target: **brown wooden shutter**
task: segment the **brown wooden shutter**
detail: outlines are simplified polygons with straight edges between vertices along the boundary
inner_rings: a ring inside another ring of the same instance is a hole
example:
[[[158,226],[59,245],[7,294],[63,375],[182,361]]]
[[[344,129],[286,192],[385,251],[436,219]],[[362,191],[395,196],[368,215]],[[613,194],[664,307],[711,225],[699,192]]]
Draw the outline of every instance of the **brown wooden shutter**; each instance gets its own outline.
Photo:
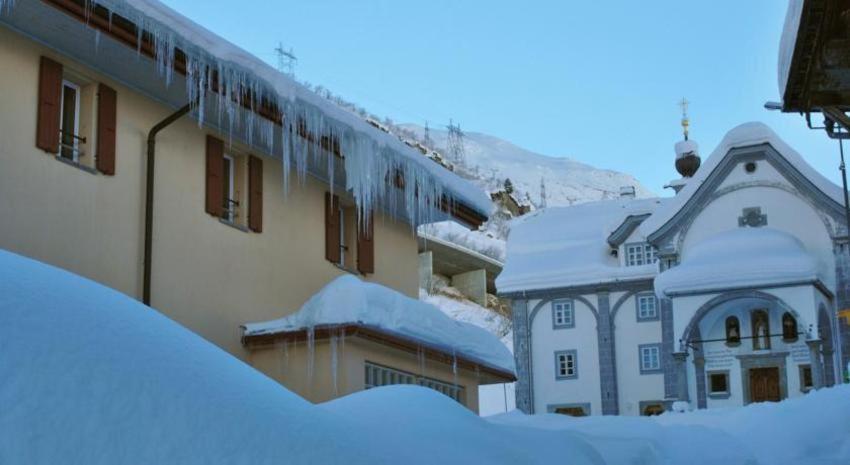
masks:
[[[221,217],[223,212],[223,194],[224,146],[224,142],[210,135],[207,136],[206,151],[206,212],[217,217]]]
[[[357,263],[358,271],[364,274],[369,274],[374,273],[374,212],[370,212],[367,218],[363,218],[367,223],[358,227],[357,250]]]
[[[115,90],[104,84],[99,84],[98,92],[97,125],[97,145],[96,166],[97,170],[106,175],[115,175],[116,142],[117,108],[117,98]]]
[[[340,240],[341,226],[341,221],[339,209],[339,197],[326,192],[325,201],[325,245],[326,259],[334,263],[341,263],[341,244]]]
[[[63,70],[62,65],[46,57],[41,57],[39,83],[37,118],[37,133],[36,146],[49,153],[58,153],[60,140],[60,114]]]
[[[249,160],[249,186],[248,225],[250,230],[258,233],[262,232],[263,190],[263,170],[262,159],[250,155]]]

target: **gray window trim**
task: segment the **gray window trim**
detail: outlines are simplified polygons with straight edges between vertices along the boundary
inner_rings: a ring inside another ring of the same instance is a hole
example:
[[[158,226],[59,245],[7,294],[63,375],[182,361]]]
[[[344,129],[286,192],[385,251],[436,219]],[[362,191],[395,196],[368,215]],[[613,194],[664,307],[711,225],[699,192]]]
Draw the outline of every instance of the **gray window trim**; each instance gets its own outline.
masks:
[[[727,399],[731,397],[731,393],[730,391],[731,387],[730,370],[711,370],[705,372],[706,380],[706,387],[707,397],[711,399]],[[726,378],[727,392],[711,392],[711,375],[724,375]]]
[[[554,351],[554,359],[555,377],[557,381],[564,380],[578,379],[578,375],[579,373],[578,368],[578,363],[577,350],[564,350],[560,351]],[[572,355],[574,363],[574,373],[571,375],[567,375],[561,376],[559,370],[559,362],[558,357],[561,355]]]
[[[573,299],[558,299],[552,301],[550,305],[552,321],[552,329],[566,329],[575,327],[575,303]],[[560,303],[569,303],[569,308],[570,322],[565,324],[556,324],[556,320],[555,315],[556,314],[555,305]]]
[[[546,408],[548,413],[554,414],[556,409],[561,408],[578,408],[582,409],[586,416],[591,416],[591,402],[577,402],[575,403],[568,403],[548,404]]]
[[[626,267],[637,266],[643,266],[655,263],[658,261],[658,252],[654,248],[654,246],[647,241],[635,242],[625,243],[623,246],[623,252],[624,264]],[[629,259],[628,248],[635,246],[641,246],[644,260],[643,264],[637,265],[629,264]],[[650,247],[650,257],[646,257],[646,247]]]
[[[644,292],[642,293],[635,294],[635,307],[636,321],[639,322],[656,321],[660,320],[659,302],[654,292]],[[655,309],[655,315],[652,317],[641,317],[640,312],[640,297],[652,297],[654,301]]]
[[[651,344],[640,344],[638,347],[638,366],[640,370],[640,375],[649,374],[663,374],[662,351],[662,343],[653,343]],[[643,349],[647,349],[649,348],[656,348],[658,351],[659,368],[655,369],[644,369],[642,361],[642,355]]]

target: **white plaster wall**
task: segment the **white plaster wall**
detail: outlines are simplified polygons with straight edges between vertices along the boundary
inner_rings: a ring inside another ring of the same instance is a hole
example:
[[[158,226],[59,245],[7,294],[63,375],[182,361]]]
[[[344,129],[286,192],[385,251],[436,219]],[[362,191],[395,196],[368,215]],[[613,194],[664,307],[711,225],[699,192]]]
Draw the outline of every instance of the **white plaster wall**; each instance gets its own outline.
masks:
[[[575,315],[575,328],[553,330],[552,323],[551,302],[544,303],[531,323],[532,333],[532,348],[535,412],[545,413],[549,404],[584,403],[591,403],[591,415],[601,414],[601,401],[596,320],[591,310],[579,300],[574,300]],[[563,350],[577,350],[578,366],[578,379],[556,380],[554,353]],[[597,299],[595,295],[586,295],[585,298],[595,306]],[[539,301],[535,301],[528,307],[530,311],[534,309]]]
[[[660,401],[664,399],[664,381],[663,374],[640,374],[639,355],[638,349],[641,344],[661,343],[661,320],[637,322],[636,305],[636,297],[632,295],[626,299],[618,309],[614,318],[614,330],[618,391],[618,400],[620,415],[640,415],[639,405],[641,401]],[[616,302],[625,293],[618,293],[612,296],[612,302]]]

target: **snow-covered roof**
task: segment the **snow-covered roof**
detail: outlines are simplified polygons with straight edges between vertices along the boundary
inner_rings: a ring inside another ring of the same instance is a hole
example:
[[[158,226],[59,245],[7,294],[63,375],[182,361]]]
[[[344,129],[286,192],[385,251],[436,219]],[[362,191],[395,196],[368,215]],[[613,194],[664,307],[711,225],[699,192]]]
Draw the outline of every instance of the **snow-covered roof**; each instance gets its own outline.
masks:
[[[462,202],[484,217],[492,211],[492,203],[486,194],[472,184],[433,162],[395,136],[374,127],[357,115],[324,98],[270,66],[262,60],[201,26],[156,0],[94,0],[88,7],[94,13],[96,4],[106,8],[112,13],[122,16],[150,34],[156,54],[156,67],[165,83],[171,84],[175,76],[174,66],[177,48],[185,54],[186,94],[188,101],[197,103],[194,114],[202,124],[208,112],[218,109],[218,122],[226,125],[225,130],[244,129],[249,142],[274,154],[282,153],[284,182],[288,183],[289,167],[294,167],[301,178],[306,173],[308,157],[333,157],[320,150],[309,150],[308,145],[318,145],[322,135],[337,139],[344,157],[346,188],[352,192],[362,211],[370,211],[374,203],[383,201],[390,205],[397,194],[385,188],[386,173],[400,171],[408,181],[404,189],[404,206],[408,220],[417,224],[442,218],[437,202],[445,195],[451,200]],[[302,123],[307,133],[315,135],[310,142],[291,135],[291,130],[279,130],[272,121],[257,117],[253,111],[243,111],[243,104],[253,106],[260,101],[268,102],[280,111],[285,121]],[[12,16],[17,2],[8,2],[0,13]],[[255,97],[254,103],[244,102],[242,90]],[[97,41],[105,43],[109,38],[101,39],[98,29]]]
[[[621,267],[618,259],[610,255],[610,247],[606,240],[611,232],[618,228],[627,217],[650,213],[669,200],[660,198],[640,199],[620,199],[590,202],[573,206],[548,208],[514,220],[508,240],[506,265],[496,281],[499,293],[506,293],[654,277],[658,265]]]
[[[778,61],[778,88],[780,97],[784,97],[788,80],[801,19],[803,8],[804,0],[789,0],[784,26],[780,42]]]
[[[822,279],[817,260],[806,251],[804,245],[795,237],[787,233],[767,227],[752,228],[742,227],[716,234],[696,244],[689,250],[682,263],[659,274],[655,280],[655,290],[660,297],[673,295],[678,293],[761,287],[768,285],[815,282]]]
[[[506,372],[515,373],[514,359],[509,350],[491,333],[474,325],[453,320],[433,305],[408,297],[396,291],[374,283],[365,282],[352,275],[343,275],[334,280],[313,296],[296,312],[283,318],[265,322],[244,324],[244,336],[254,336],[294,332],[330,326],[357,325],[406,339],[433,349]]]
[[[830,181],[805,161],[803,157],[776,134],[773,130],[763,123],[759,122],[750,122],[739,125],[728,132],[717,147],[677,195],[668,200],[649,217],[639,228],[647,238],[661,228],[676,215],[691,198],[732,149],[765,144],[770,144],[779,154],[812,183],[815,187],[837,203],[843,204],[843,194],[841,188]]]

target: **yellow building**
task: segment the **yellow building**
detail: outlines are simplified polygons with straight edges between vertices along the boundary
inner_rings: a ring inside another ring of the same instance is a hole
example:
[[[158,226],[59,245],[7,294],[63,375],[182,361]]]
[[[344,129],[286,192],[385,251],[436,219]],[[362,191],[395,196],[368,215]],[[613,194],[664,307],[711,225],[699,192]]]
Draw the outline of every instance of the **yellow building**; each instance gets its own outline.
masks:
[[[413,297],[418,293],[417,246],[413,225],[450,216],[474,228],[489,214],[486,197],[425,157],[271,69],[261,61],[156,2],[103,1],[88,9],[79,0],[18,0],[0,7],[0,247],[68,269],[144,301],[237,357],[250,362],[312,401],[327,400],[324,388],[306,389],[298,376],[281,376],[270,362],[251,356],[251,345],[243,345],[241,323],[269,320],[293,311],[332,279],[350,272]],[[347,353],[361,365],[369,362],[404,371],[415,371],[416,355],[378,337]],[[477,391],[477,383],[513,378],[512,372],[479,377],[481,366],[467,362],[460,377],[467,393]],[[423,377],[453,384],[445,354],[434,353]],[[339,395],[364,388],[364,384],[351,382]],[[463,400],[476,409],[474,395]]]

